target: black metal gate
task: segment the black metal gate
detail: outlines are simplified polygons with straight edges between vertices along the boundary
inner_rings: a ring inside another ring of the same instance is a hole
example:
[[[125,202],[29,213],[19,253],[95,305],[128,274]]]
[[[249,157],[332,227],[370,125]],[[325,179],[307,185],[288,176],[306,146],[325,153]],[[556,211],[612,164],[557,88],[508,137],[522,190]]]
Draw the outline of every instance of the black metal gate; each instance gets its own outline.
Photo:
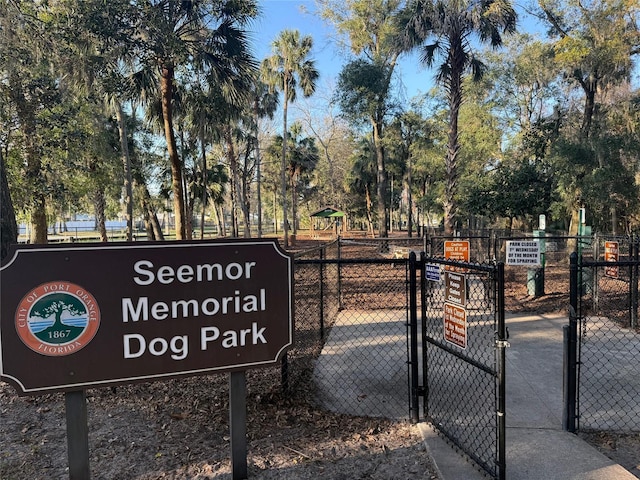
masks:
[[[640,433],[640,379],[637,366],[640,355],[639,289],[640,277],[639,243],[616,239],[612,244],[616,254],[609,257],[586,259],[574,253],[571,258],[571,318],[565,334],[565,356],[568,368],[565,373],[565,429],[571,431],[604,431],[620,433]]]
[[[504,265],[466,263],[426,257],[423,252],[418,260],[414,250],[406,256],[382,259],[349,259],[342,257],[339,249],[334,253],[323,253],[316,259],[297,257],[296,262],[296,347],[290,352],[291,380],[298,383],[296,372],[311,372],[318,403],[331,410],[349,414],[405,418],[408,411],[411,422],[427,420],[489,475],[499,479],[505,479],[505,360],[506,334],[504,318]],[[308,341],[311,348],[303,348]],[[320,295],[312,293],[319,288]]]
[[[417,303],[421,304],[422,321],[419,326],[416,318],[411,318],[411,340],[416,343],[419,336],[422,349],[421,358],[412,357],[412,407],[418,407],[418,397],[423,397],[423,416],[436,429],[470,458],[484,471],[495,478],[504,479],[506,470],[505,451],[505,351],[507,344],[504,311],[504,265],[483,265],[423,257],[420,261],[410,262],[411,270],[419,273],[421,298],[411,302],[411,311]]]

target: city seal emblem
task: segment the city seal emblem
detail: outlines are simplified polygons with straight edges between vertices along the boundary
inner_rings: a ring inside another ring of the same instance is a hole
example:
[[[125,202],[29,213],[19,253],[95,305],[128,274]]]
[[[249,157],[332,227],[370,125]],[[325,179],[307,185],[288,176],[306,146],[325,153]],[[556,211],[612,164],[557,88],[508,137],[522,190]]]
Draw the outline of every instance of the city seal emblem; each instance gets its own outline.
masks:
[[[43,283],[26,294],[19,304],[15,316],[15,325],[18,334],[23,343],[33,351],[46,356],[63,356],[70,355],[80,350],[92,340],[98,329],[100,322],[100,312],[98,304],[93,295],[78,285],[64,281]]]

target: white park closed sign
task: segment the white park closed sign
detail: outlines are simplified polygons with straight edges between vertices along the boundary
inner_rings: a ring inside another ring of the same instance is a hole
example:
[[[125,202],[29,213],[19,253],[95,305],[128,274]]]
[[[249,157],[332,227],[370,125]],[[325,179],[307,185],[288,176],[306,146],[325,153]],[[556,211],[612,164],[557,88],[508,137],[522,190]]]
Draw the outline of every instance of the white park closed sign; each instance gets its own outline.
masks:
[[[540,242],[536,240],[521,240],[519,241],[507,241],[506,262],[507,265],[523,265],[536,266],[541,264],[541,255]]]

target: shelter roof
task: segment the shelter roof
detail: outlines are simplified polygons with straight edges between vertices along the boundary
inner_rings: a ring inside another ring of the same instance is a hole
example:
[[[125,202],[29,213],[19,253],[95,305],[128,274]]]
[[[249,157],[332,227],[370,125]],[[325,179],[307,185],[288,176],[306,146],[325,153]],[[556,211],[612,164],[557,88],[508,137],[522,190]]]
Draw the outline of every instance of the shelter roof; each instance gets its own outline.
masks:
[[[332,207],[326,207],[310,214],[311,217],[319,217],[323,218],[336,217],[344,217],[345,213],[336,209]]]

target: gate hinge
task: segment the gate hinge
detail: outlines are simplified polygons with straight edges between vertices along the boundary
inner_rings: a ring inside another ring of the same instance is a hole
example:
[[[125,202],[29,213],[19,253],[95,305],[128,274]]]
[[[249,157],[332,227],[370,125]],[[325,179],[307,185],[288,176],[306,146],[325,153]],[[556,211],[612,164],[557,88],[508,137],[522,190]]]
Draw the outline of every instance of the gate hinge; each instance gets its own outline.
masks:
[[[508,341],[504,340],[497,340],[496,343],[496,347],[499,348],[506,348],[510,347],[510,343]]]

